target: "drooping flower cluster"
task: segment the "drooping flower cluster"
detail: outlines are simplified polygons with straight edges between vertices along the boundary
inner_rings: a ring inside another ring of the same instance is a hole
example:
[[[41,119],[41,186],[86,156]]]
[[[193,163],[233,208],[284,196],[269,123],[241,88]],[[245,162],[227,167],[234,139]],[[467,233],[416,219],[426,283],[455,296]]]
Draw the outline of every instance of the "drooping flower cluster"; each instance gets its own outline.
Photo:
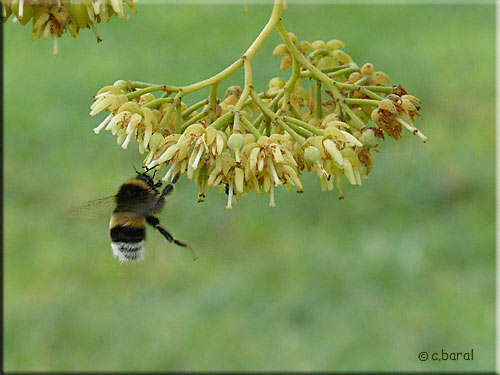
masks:
[[[101,39],[94,24],[102,22],[108,22],[114,15],[124,19],[129,19],[129,15],[126,13],[124,5],[126,3],[133,13],[137,13],[133,0],[0,0],[2,5],[2,11],[3,21],[6,22],[13,13],[15,21],[25,26],[32,19],[32,40],[41,39],[47,39],[49,35],[52,35],[54,42],[54,47],[53,54],[58,56],[58,40],[64,33],[69,32],[75,39],[81,29],[90,28],[94,33],[99,43]]]
[[[281,56],[281,71],[293,67],[289,80],[278,77],[270,79],[268,90],[258,93],[251,87],[229,86],[223,98],[217,98],[212,90],[208,98],[189,107],[184,103],[183,88],[165,85],[155,85],[129,81],[119,81],[100,90],[94,98],[90,115],[96,115],[104,110],[108,114],[104,121],[93,130],[97,133],[104,129],[116,134],[118,143],[125,149],[134,140],[138,142],[140,153],[147,153],[143,164],[148,168],[166,169],[163,180],[167,181],[180,172],[199,186],[198,201],[204,200],[206,188],[217,187],[227,194],[227,209],[253,189],[257,194],[262,191],[269,196],[271,208],[275,206],[275,189],[282,186],[289,191],[303,192],[301,176],[304,171],[315,172],[319,178],[322,190],[333,190],[336,186],[340,199],[344,198],[342,186],[345,179],[350,185],[361,185],[371,171],[373,164],[373,151],[379,151],[378,145],[386,136],[400,140],[403,127],[426,142],[427,138],[413,125],[415,115],[419,117],[420,101],[398,85],[390,85],[390,78],[384,72],[375,72],[372,64],[368,63],[359,68],[348,54],[342,50],[344,43],[337,40],[298,43],[294,34],[289,33],[285,44],[278,45],[273,52],[275,56]]]

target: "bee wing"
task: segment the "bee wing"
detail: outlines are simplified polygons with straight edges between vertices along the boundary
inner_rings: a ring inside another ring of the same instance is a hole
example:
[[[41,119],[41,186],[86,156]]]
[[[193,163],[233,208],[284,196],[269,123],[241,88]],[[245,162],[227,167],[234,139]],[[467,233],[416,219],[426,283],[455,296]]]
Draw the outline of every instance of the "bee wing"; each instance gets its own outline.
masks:
[[[101,216],[105,214],[110,214],[115,204],[115,195],[111,196],[86,202],[80,205],[70,208],[67,213],[67,217],[73,218],[92,219]]]

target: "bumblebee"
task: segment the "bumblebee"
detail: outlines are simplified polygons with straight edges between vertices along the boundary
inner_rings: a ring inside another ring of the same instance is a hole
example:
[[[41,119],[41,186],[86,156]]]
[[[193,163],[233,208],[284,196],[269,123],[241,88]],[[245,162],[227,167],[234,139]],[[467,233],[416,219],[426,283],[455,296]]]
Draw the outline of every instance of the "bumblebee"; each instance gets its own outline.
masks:
[[[180,174],[175,175],[171,183],[167,184],[160,193],[158,189],[162,187],[162,182],[154,182],[154,176],[148,176],[149,169],[142,173],[136,170],[136,177],[127,180],[120,186],[117,194],[107,198],[90,202],[85,205],[84,209],[102,206],[109,201],[115,204],[109,225],[112,253],[121,262],[142,260],[144,256],[144,244],[146,237],[146,223],[160,232],[168,241],[191,251],[194,261],[198,258],[194,250],[187,244],[174,238],[167,230],[160,225],[160,221],[155,215],[163,209],[165,204],[165,197],[173,192],[175,183],[179,180]]]

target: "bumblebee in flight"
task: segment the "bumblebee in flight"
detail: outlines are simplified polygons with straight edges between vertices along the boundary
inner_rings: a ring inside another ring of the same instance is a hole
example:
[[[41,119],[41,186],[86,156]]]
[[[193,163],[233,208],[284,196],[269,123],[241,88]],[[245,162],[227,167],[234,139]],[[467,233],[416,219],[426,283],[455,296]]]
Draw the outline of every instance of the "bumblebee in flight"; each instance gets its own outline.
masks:
[[[121,262],[140,260],[144,258],[144,244],[146,236],[146,223],[158,230],[169,242],[190,250],[195,261],[198,257],[194,250],[187,244],[174,238],[166,229],[161,226],[158,218],[153,215],[160,212],[164,207],[166,198],[174,189],[174,184],[178,181],[180,174],[175,175],[171,183],[166,185],[160,193],[158,189],[162,186],[162,182],[154,182],[154,176],[147,176],[148,170],[142,173],[136,170],[136,176],[126,181],[121,185],[117,194],[111,197],[87,203],[87,207],[100,205],[104,200],[110,200],[116,204],[111,217],[109,226],[110,231],[112,254]]]

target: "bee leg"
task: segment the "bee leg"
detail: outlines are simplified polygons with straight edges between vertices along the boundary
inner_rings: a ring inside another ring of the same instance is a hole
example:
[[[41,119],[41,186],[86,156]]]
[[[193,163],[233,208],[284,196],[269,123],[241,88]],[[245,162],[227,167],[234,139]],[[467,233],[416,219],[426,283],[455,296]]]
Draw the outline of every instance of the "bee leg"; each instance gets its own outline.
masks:
[[[199,257],[191,246],[181,241],[174,239],[173,237],[167,230],[160,226],[160,224],[159,219],[153,216],[149,216],[146,218],[146,222],[152,226],[160,232],[168,241],[177,245],[183,247],[187,248],[191,253],[194,261],[195,260],[199,258]]]
[[[166,185],[162,192],[158,198],[155,206],[154,211],[160,211],[162,210],[165,203],[165,196],[171,194],[174,189],[174,185],[178,180],[180,176],[180,173],[177,173],[170,184]]]

